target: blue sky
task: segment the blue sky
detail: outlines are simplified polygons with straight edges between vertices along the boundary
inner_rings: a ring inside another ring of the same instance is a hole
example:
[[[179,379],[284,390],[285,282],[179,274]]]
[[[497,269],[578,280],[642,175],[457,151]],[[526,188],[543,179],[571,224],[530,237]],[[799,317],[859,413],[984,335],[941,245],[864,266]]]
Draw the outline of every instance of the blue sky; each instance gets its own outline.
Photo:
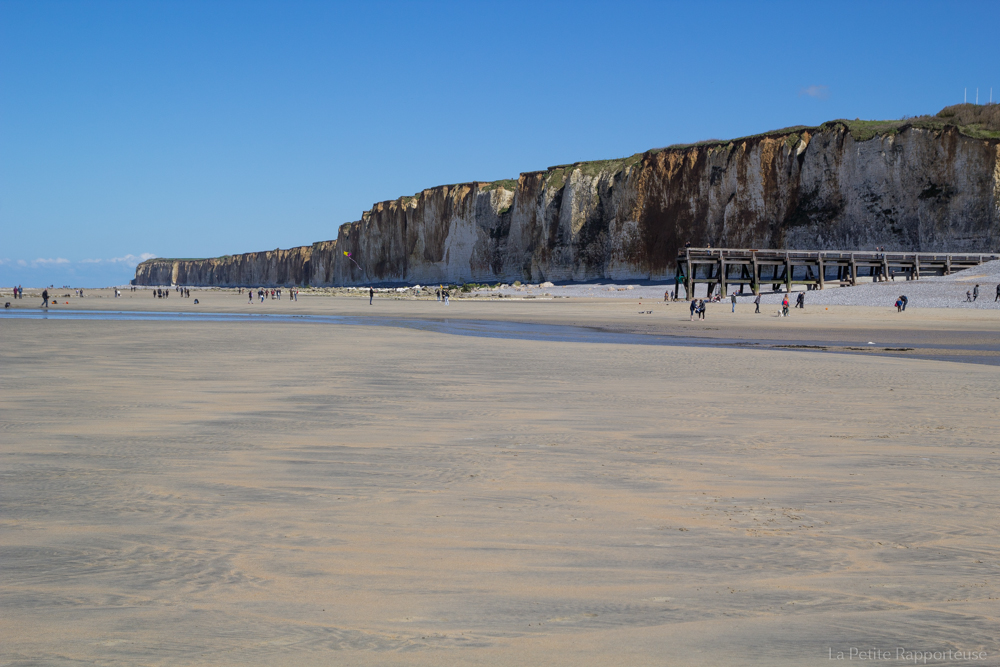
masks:
[[[446,183],[504,178],[566,162],[617,157],[675,143],[740,136],[796,124],[815,124],[839,117],[888,119],[933,112],[979,90],[980,102],[1000,97],[999,2],[719,3],[531,3],[139,2],[0,2],[0,284],[93,286],[125,283],[143,256],[200,257],[301,245],[335,237],[339,224],[357,219],[371,204]]]

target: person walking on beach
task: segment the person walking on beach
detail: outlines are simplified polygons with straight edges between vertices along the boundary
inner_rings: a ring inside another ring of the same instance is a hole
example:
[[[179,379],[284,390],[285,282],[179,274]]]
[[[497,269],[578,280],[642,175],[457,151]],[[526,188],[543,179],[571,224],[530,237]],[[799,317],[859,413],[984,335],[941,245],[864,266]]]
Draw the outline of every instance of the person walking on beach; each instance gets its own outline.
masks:
[[[732,313],[735,313],[735,307],[737,299],[737,292],[734,290],[731,295],[732,307]]]
[[[758,293],[755,298],[754,302],[755,306],[755,314],[759,314],[760,313],[760,309],[761,295]]]
[[[995,302],[1000,300],[1000,284],[998,284],[996,289],[996,293]]]
[[[979,291],[979,286],[978,284],[974,286],[972,294],[972,300],[975,301],[978,299]]]
[[[797,297],[796,303],[795,307],[799,308],[804,309],[805,294],[804,292],[800,292]]]
[[[671,290],[667,289],[664,294],[664,302],[668,302],[669,301],[670,291]]]
[[[698,311],[699,319],[704,320],[706,316],[706,304],[704,300],[699,300],[698,305]]]
[[[372,287],[369,288],[369,293],[370,300],[369,302],[371,306],[373,302],[374,291]]]
[[[907,303],[908,303],[908,298],[904,295],[900,295],[899,300],[901,304],[901,311],[905,311]]]
[[[690,305],[690,321],[694,321],[698,303],[696,298],[692,298]]]
[[[44,289],[42,293],[43,304],[42,307],[47,308],[48,308],[49,295],[47,289]]]
[[[782,304],[782,316],[786,318],[789,314],[789,300],[786,292],[786,294],[783,299]]]
[[[966,295],[966,302],[972,302],[972,292],[967,290]]]

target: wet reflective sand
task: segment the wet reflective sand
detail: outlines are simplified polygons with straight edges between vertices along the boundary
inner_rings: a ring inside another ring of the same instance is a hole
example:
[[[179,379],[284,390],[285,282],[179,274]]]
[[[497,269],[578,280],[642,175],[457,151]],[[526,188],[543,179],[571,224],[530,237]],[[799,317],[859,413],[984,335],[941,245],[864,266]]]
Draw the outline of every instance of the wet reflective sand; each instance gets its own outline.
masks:
[[[590,321],[584,316],[581,323],[554,324],[524,310],[507,317],[492,319],[466,319],[427,302],[413,300],[379,306],[409,306],[404,315],[386,314],[384,307],[364,313],[358,312],[357,303],[331,300],[350,314],[324,314],[302,311],[297,304],[269,304],[253,313],[230,309],[216,312],[195,307],[182,310],[168,309],[163,301],[158,309],[55,308],[51,309],[23,308],[7,311],[0,316],[6,319],[207,322],[256,322],[391,327],[454,335],[551,342],[596,343],[720,348],[753,346],[761,349],[784,350],[791,349],[842,354],[860,354],[1000,365],[1000,336],[993,332],[960,328],[937,332],[935,337],[912,338],[921,324],[903,320],[910,327],[905,330],[878,328],[870,332],[828,330],[818,322],[807,328],[785,325],[785,318],[776,323],[763,316],[753,315],[753,324],[771,325],[757,328],[741,326],[742,322],[732,320],[736,313],[723,314],[722,326],[709,326],[705,320],[698,320],[685,330],[677,325],[676,314],[683,306],[657,304],[656,310],[639,310],[637,315],[658,315],[635,325],[615,321],[604,314]],[[475,315],[497,315],[483,309],[497,305],[481,301],[462,304]],[[988,325],[1000,324],[1000,318],[988,315],[984,319]],[[595,309],[599,304],[589,303],[574,308]],[[117,306],[122,302],[115,301],[101,306]],[[864,341],[866,335],[881,341]],[[713,304],[715,311],[723,310],[720,304]]]

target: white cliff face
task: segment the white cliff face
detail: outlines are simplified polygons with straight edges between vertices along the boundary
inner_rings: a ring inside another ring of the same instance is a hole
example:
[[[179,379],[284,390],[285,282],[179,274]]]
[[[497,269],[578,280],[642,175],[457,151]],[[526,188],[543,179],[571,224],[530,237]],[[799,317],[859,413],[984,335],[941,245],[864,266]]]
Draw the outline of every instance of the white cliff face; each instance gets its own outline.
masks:
[[[814,143],[806,153],[799,187],[808,203],[800,208],[807,213],[786,228],[785,243],[790,248],[816,241],[822,247],[870,248],[881,244],[891,249],[966,252],[996,250],[998,239],[995,184],[996,152],[990,157],[987,143],[951,133],[936,134],[926,130],[912,129],[903,133],[857,142],[847,133],[838,144],[828,140]]]
[[[869,249],[879,245],[895,251],[992,252],[1000,251],[1000,140],[970,138],[953,129],[931,130],[912,127],[858,141],[845,126],[834,123],[822,127],[710,145],[653,151],[624,160],[577,164],[522,174],[517,182],[467,183],[427,189],[415,196],[377,204],[358,221],[341,226],[336,240],[299,248],[196,261],[150,260],[137,268],[137,284],[242,285],[343,285],[398,282],[417,283],[663,278],[671,276],[677,251],[688,241],[697,246],[818,249]]]

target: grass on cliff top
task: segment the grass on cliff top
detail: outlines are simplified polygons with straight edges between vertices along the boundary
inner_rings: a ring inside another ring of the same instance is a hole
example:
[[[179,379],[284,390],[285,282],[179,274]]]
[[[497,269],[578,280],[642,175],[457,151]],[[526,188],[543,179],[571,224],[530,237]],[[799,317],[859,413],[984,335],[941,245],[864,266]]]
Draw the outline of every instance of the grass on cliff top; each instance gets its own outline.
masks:
[[[826,122],[819,126],[795,126],[730,140],[713,139],[687,144],[677,144],[649,152],[653,153],[665,150],[681,150],[693,147],[725,146],[735,142],[756,138],[797,135],[807,130],[812,132],[844,126],[856,141],[866,141],[877,136],[894,135],[910,127],[938,131],[950,126],[955,128],[963,135],[979,139],[1000,139],[1000,104],[977,105],[973,104],[961,104],[946,107],[936,114],[902,118],[898,120],[883,120],[839,119]]]
[[[207,259],[220,259],[230,257],[230,255],[226,255],[218,258],[172,258],[158,257],[145,260],[139,264],[149,264],[167,262],[203,261]]]
[[[588,161],[564,165],[559,165],[547,168],[546,187],[560,189],[571,174],[578,170],[585,176],[596,176],[602,173],[617,174],[640,162],[645,154],[638,153],[631,156],[617,159]]]
[[[471,182],[477,185],[481,191],[490,191],[498,189],[505,189],[513,192],[518,184],[518,179],[501,179],[490,182]],[[410,196],[402,196],[395,200],[407,205],[422,198],[423,193],[422,191]]]
[[[498,189],[504,189],[510,191],[514,191],[518,184],[518,179],[502,179],[486,183],[481,183],[479,188],[483,191],[490,191]]]

